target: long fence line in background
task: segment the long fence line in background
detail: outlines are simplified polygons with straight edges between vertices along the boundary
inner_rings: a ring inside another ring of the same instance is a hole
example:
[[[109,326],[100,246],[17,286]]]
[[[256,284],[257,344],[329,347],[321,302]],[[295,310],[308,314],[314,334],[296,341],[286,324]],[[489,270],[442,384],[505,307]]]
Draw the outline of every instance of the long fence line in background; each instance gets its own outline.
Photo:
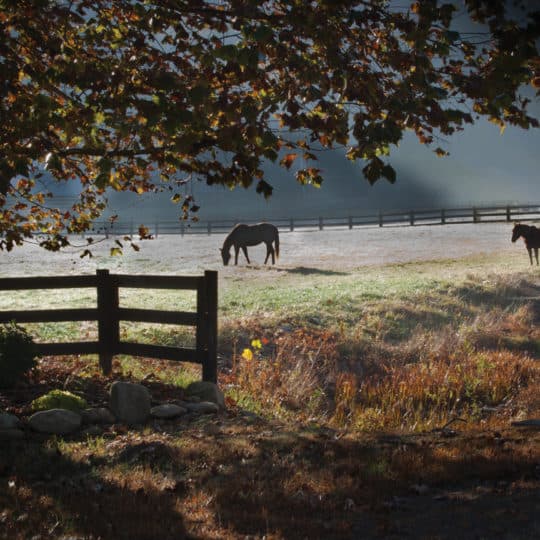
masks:
[[[404,226],[457,224],[491,222],[509,222],[523,219],[530,220],[540,219],[540,205],[506,205],[502,206],[479,206],[443,209],[390,211],[359,215],[350,215],[338,217],[296,218],[298,217],[268,219],[282,231],[293,231],[299,229],[310,229],[321,230],[331,227],[351,228],[366,226]],[[237,219],[238,220],[220,220],[199,222],[185,221],[156,221],[144,224],[156,238],[159,234],[216,234],[228,232],[237,223],[254,221]],[[136,233],[139,224],[133,221],[128,222],[118,221],[113,223],[103,222],[95,222],[94,227],[95,232],[107,235],[132,235]]]
[[[106,375],[111,372],[113,355],[119,354],[198,363],[202,365],[202,378],[206,381],[217,382],[217,271],[206,271],[203,276],[166,276],[110,274],[108,270],[97,270],[96,275],[0,278],[0,291],[72,288],[95,288],[97,292],[97,308],[0,311],[0,322],[34,323],[39,322],[98,321],[98,341],[88,341],[53,343],[37,343],[38,354],[46,355],[98,354],[101,368]],[[196,348],[188,348],[164,346],[120,341],[119,321],[131,321],[194,326],[196,330]],[[197,295],[197,312],[192,312],[123,308],[119,304],[119,287],[139,288],[195,290]]]

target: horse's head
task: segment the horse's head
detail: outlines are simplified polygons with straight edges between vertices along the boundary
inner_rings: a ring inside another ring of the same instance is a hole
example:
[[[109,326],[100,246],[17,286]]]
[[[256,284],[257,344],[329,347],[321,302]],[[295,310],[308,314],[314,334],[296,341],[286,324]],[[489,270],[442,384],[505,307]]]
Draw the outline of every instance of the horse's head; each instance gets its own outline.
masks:
[[[523,225],[516,223],[513,228],[511,242],[516,242],[519,237],[523,234]]]
[[[223,263],[226,267],[228,265],[230,258],[230,252],[223,249],[220,249],[220,250],[222,257]]]

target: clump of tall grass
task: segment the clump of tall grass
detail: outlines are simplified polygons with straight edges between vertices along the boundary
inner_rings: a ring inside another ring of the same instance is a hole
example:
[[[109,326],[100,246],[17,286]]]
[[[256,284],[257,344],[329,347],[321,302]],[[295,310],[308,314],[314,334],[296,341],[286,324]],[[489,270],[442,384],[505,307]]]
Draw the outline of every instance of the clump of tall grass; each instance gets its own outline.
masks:
[[[383,377],[369,377],[361,383],[354,401],[348,405],[354,412],[350,416],[350,425],[361,428],[384,429],[422,429],[440,426],[457,417],[473,423],[480,419],[484,408],[498,406],[514,396],[538,375],[538,370],[533,361],[525,354],[508,351],[477,351],[472,348],[464,348],[447,357],[436,356],[420,362],[389,367]]]
[[[240,405],[251,409],[255,412],[279,417],[294,416],[298,418],[323,417],[328,411],[329,391],[327,383],[333,370],[335,355],[335,345],[332,333],[312,335],[304,331],[300,330],[278,338],[274,344],[265,339],[253,339],[249,346],[240,351],[233,350],[233,364],[230,374],[220,376],[226,387],[228,396]]]
[[[295,331],[271,343],[254,340],[249,347],[235,353],[235,361],[229,379],[229,395],[242,405],[272,416],[282,416],[292,411],[296,419],[316,418],[335,427],[368,430],[390,429],[403,430],[420,430],[441,427],[457,417],[474,426],[485,417],[486,412],[509,402],[540,378],[540,368],[524,347],[508,347],[508,342],[497,341],[486,347],[486,335],[511,336],[514,341],[524,335],[531,341],[531,316],[529,308],[524,307],[508,312],[498,311],[481,313],[473,320],[463,320],[460,327],[449,325],[430,331],[421,329],[404,342],[398,343],[360,338],[353,345],[344,331],[329,332]]]

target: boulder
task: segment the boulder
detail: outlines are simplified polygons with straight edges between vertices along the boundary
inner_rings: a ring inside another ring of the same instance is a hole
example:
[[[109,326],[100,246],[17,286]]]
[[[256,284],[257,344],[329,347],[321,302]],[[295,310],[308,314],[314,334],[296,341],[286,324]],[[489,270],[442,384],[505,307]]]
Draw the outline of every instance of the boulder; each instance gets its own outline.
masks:
[[[35,413],[29,418],[28,422],[31,428],[38,432],[54,434],[67,434],[75,431],[80,428],[82,421],[81,415],[72,411],[65,409],[50,409],[52,410],[40,411]]]
[[[18,417],[14,415],[7,413],[0,413],[0,430],[4,430],[15,429],[20,428],[22,424]]]
[[[21,429],[13,428],[6,429],[0,429],[0,441],[19,440],[25,437],[25,433]]]
[[[185,395],[187,398],[194,397],[198,398],[202,402],[212,402],[218,405],[220,409],[225,409],[225,402],[224,395],[217,385],[211,382],[203,381],[197,381],[188,385],[188,386],[185,390]]]
[[[164,419],[173,418],[180,416],[186,413],[187,409],[178,405],[171,403],[164,403],[166,404],[157,405],[151,409],[151,415],[156,418]]]
[[[135,425],[144,423],[150,415],[151,403],[151,397],[147,388],[139,384],[118,381],[111,384],[110,395],[110,409],[118,421],[131,425]]]
[[[191,403],[187,403],[185,404],[188,411],[193,413],[200,414],[215,414],[219,412],[219,407],[216,403],[207,401],[201,401],[203,402]]]
[[[83,423],[86,424],[112,424],[116,421],[114,416],[108,408],[104,407],[98,407],[94,408],[88,408],[81,412]]]

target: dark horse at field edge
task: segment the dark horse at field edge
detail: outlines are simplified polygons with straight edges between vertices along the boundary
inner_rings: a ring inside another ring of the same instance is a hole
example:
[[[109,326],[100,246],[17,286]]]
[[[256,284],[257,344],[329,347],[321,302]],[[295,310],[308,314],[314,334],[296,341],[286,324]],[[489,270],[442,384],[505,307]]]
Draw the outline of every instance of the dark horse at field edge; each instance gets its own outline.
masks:
[[[266,244],[267,252],[264,264],[268,263],[267,262],[270,255],[272,258],[272,264],[275,264],[275,258],[279,256],[279,235],[277,227],[269,223],[260,223],[255,225],[239,224],[235,226],[225,239],[221,251],[224,266],[228,265],[231,256],[230,251],[231,246],[234,246],[235,254],[235,265],[238,264],[238,257],[239,251],[241,248],[249,265],[251,264],[248,256],[247,247],[257,245],[264,242]]]
[[[523,237],[529,256],[531,266],[533,262],[532,252],[534,249],[534,253],[537,265],[539,264],[538,260],[538,250],[540,247],[540,231],[537,227],[516,223],[513,229],[511,242],[516,242],[519,237]]]

